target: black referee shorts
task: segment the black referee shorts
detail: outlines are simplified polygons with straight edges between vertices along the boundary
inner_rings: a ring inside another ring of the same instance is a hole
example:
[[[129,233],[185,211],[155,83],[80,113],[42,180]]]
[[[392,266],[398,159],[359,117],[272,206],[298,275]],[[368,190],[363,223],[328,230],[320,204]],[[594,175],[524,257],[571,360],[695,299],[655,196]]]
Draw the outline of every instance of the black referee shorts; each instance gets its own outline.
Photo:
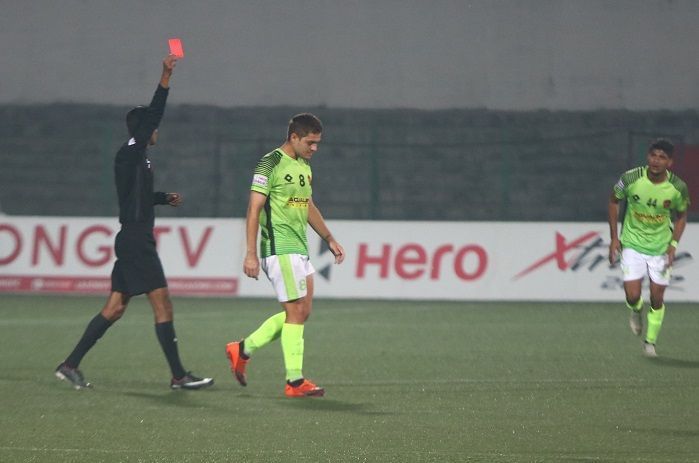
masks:
[[[167,284],[161,262],[157,253],[155,241],[151,227],[138,227],[122,227],[115,239],[115,251],[117,259],[114,265],[111,277],[112,291],[117,291],[132,296],[150,292],[156,289],[166,287]]]

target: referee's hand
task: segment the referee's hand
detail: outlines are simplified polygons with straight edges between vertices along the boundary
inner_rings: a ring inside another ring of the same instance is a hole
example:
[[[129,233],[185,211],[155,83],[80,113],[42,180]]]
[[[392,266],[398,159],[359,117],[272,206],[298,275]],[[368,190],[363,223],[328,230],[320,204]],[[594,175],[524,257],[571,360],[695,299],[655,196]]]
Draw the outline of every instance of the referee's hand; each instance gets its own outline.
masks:
[[[167,193],[166,200],[167,198],[167,202],[170,206],[177,207],[182,204],[183,200],[183,197],[178,193]]]

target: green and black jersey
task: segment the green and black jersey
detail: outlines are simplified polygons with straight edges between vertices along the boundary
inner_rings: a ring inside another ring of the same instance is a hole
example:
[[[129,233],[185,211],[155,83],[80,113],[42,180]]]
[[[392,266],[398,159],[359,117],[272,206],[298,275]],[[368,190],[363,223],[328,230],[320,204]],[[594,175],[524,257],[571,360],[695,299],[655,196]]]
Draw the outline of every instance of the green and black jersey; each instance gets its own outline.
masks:
[[[293,159],[279,148],[261,158],[254,172],[251,190],[268,196],[259,218],[261,231],[260,253],[263,258],[271,255],[294,254],[308,255],[307,233],[308,209],[312,194],[310,165],[308,161],[300,157]]]
[[[665,253],[672,238],[672,211],[682,212],[687,209],[690,201],[687,185],[677,176],[668,170],[666,180],[658,184],[651,182],[647,175],[647,166],[632,169],[624,173],[614,187],[614,194],[617,199],[626,200],[627,204],[620,241],[624,247],[628,247],[646,255],[661,255]]]

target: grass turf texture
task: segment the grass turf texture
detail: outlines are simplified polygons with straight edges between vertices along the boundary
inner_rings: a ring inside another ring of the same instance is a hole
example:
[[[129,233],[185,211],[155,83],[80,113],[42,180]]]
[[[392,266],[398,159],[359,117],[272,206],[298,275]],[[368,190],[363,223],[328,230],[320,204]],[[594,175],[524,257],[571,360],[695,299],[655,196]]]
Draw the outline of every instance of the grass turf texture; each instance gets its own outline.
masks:
[[[76,391],[53,377],[53,370],[74,345],[90,318],[100,309],[104,298],[0,296],[0,404],[0,462],[355,462],[430,462],[473,461],[496,462],[676,462],[699,461],[699,358],[696,331],[698,316],[695,306],[670,303],[658,347],[661,359],[642,358],[640,340],[629,332],[624,304],[526,303],[469,303],[317,300],[306,332],[305,373],[328,391],[324,399],[286,399],[283,395],[283,363],[278,341],[257,352],[249,366],[249,387],[241,388],[229,372],[224,345],[249,333],[267,316],[279,310],[274,300],[174,299],[180,351],[186,368],[217,379],[213,388],[200,391],[169,391],[169,373],[154,333],[152,316],[145,297],[134,298],[127,312],[84,359],[81,368],[95,389]]]

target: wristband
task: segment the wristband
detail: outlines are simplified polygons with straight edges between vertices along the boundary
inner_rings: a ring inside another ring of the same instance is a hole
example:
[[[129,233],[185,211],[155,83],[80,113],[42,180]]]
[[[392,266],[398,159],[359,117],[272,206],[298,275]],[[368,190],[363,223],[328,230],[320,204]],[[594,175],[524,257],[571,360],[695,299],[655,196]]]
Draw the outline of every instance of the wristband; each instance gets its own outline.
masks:
[[[669,245],[674,247],[676,250],[678,247],[678,241],[674,239],[672,239],[669,244]]]

